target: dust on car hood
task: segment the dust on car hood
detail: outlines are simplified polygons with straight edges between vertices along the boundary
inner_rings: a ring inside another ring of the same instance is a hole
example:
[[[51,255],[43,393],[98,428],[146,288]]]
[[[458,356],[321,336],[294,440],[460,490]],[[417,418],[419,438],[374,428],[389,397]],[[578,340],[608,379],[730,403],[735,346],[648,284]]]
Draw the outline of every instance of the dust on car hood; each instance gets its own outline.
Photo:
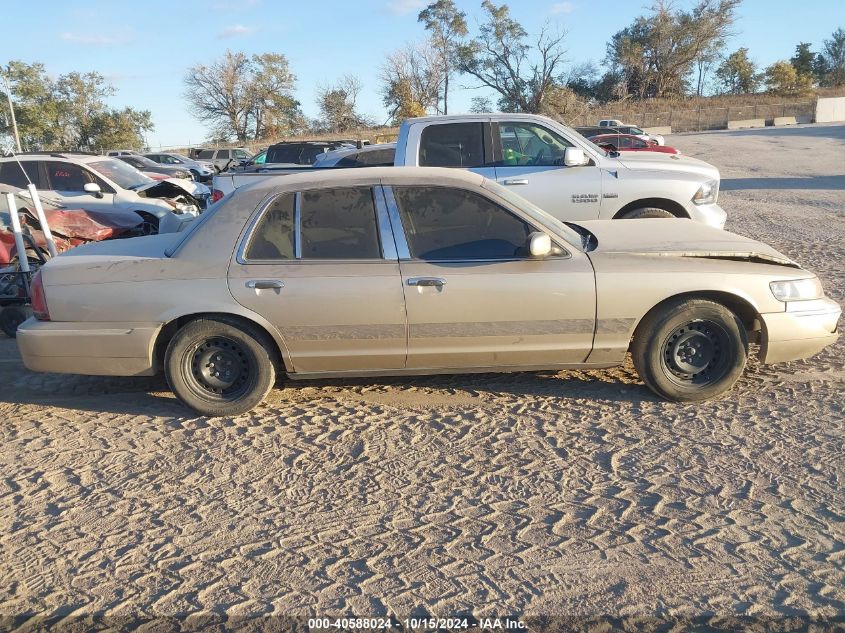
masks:
[[[590,253],[608,253],[643,254],[663,256],[742,260],[783,265],[800,268],[799,265],[767,244],[719,229],[686,219],[655,219],[585,221],[576,223],[595,235],[597,245]]]
[[[667,170],[700,174],[710,179],[719,179],[720,175],[718,169],[712,165],[701,160],[681,154],[671,154],[656,152],[621,152],[617,159],[625,168],[633,170]]]

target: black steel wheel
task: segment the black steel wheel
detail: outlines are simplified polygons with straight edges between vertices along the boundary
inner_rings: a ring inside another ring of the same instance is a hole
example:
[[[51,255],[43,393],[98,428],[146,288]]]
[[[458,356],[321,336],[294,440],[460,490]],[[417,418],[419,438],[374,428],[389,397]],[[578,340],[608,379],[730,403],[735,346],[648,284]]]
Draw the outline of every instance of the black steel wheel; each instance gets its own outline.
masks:
[[[643,318],[636,331],[631,346],[632,359],[639,375],[650,389],[664,398],[679,401],[697,401],[717,396],[730,389],[742,373],[746,362],[748,342],[745,328],[740,319],[726,307],[713,301],[702,299],[677,299],[656,307]]]
[[[165,357],[165,373],[172,390],[182,402],[199,413],[210,416],[235,415],[248,411],[261,402],[275,382],[275,344],[265,332],[253,324],[222,316],[197,319],[188,323],[178,330],[169,343]]]

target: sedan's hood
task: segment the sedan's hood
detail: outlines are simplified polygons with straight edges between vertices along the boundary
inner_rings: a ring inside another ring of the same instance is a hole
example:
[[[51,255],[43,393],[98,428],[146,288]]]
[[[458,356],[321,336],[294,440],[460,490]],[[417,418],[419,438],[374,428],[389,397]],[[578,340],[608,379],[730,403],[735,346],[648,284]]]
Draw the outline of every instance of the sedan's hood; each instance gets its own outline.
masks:
[[[597,245],[589,254],[608,254],[612,253],[641,254],[662,256],[744,260],[800,267],[795,262],[768,245],[748,238],[686,219],[656,219],[586,221],[576,223],[592,233],[596,237]]]
[[[625,167],[632,170],[651,170],[662,171],[666,170],[693,173],[699,174],[709,179],[720,179],[719,170],[708,163],[688,156],[667,154],[656,152],[622,152],[617,160]]]

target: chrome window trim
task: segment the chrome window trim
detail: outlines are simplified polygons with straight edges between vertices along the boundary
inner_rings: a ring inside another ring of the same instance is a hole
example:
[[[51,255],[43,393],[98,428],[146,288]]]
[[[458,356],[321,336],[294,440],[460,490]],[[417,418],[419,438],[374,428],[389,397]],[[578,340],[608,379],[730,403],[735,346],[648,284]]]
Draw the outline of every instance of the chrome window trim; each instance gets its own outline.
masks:
[[[379,185],[372,188],[372,193],[375,205],[377,220],[377,225],[382,253],[382,259],[389,260],[397,260],[398,256],[394,233],[392,229],[385,198],[383,192],[383,187]]]
[[[240,264],[245,265],[254,263],[271,261],[277,263],[281,261],[291,262],[296,260],[248,260],[245,255],[247,249],[252,239],[255,229],[269,206],[279,197],[285,195],[290,192],[271,194],[260,204],[249,221],[237,249],[236,256],[236,262]]]
[[[387,208],[388,216],[391,226],[398,258],[403,261],[407,261],[411,260],[410,252],[401,218],[396,200],[394,196],[392,186],[386,185],[382,185],[382,189]]]
[[[298,191],[295,193],[294,206],[294,215],[293,219],[294,227],[294,259],[298,261],[302,259],[301,230],[302,191]]]

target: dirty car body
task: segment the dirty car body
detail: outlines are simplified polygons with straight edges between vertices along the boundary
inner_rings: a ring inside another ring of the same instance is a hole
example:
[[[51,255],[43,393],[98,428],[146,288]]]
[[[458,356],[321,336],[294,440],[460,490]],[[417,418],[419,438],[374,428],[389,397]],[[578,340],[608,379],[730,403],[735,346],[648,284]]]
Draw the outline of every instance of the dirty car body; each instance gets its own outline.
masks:
[[[758,342],[764,363],[808,357],[836,340],[840,306],[824,296],[816,277],[767,245],[701,224],[666,219],[562,223],[500,185],[468,172],[430,168],[363,168],[277,177],[242,188],[210,208],[186,233],[116,241],[78,248],[42,267],[37,310],[43,320],[29,319],[17,333],[25,365],[36,371],[148,376],[163,369],[180,399],[208,415],[238,414],[256,405],[272,386],[276,372],[295,378],[610,367],[622,363],[629,349],[646,384],[663,396],[683,401],[715,396],[731,386],[742,371],[749,342]]]

